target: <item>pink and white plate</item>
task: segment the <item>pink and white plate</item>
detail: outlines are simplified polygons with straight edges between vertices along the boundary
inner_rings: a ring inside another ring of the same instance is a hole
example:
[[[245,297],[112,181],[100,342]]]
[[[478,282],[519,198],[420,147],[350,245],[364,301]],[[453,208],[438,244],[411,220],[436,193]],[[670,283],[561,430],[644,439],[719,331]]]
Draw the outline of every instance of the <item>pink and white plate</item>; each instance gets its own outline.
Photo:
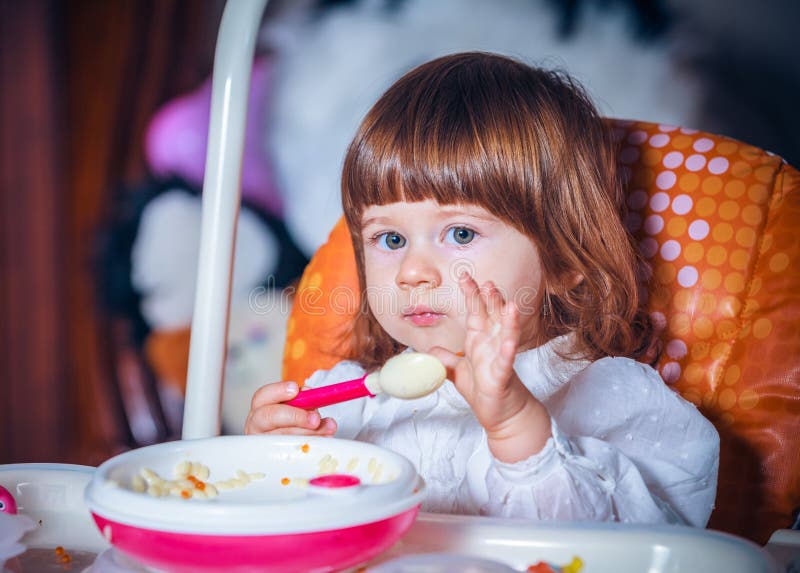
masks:
[[[86,503],[100,531],[115,548],[150,568],[172,572],[337,571],[370,559],[393,545],[414,521],[425,492],[424,483],[406,458],[374,445],[342,439],[295,436],[226,436],[164,443],[127,452],[104,462],[96,471],[85,493]],[[155,497],[132,489],[133,478],[145,467],[166,479],[172,479],[175,467],[182,461],[198,462],[210,468],[209,484],[234,478],[240,470],[248,474],[264,474],[243,487],[221,491],[215,499],[183,499],[179,497]]]

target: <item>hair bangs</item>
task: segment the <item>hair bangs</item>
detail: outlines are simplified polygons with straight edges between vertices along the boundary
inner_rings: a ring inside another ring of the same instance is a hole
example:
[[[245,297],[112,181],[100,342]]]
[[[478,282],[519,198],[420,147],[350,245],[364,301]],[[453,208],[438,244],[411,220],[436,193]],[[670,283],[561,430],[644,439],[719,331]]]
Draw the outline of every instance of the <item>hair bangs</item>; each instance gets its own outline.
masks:
[[[534,143],[519,144],[530,137],[529,130],[519,125],[519,120],[507,113],[490,114],[492,107],[470,101],[470,94],[462,94],[446,102],[436,101],[398,106],[388,104],[368,115],[346,156],[342,184],[342,195],[344,210],[352,230],[360,228],[359,219],[367,207],[402,201],[412,202],[433,200],[441,204],[476,204],[525,231],[525,210],[519,208],[530,201],[529,187],[534,179],[527,167],[531,164],[519,155],[519,148],[532,148]],[[513,142],[499,136],[513,131],[517,136]]]

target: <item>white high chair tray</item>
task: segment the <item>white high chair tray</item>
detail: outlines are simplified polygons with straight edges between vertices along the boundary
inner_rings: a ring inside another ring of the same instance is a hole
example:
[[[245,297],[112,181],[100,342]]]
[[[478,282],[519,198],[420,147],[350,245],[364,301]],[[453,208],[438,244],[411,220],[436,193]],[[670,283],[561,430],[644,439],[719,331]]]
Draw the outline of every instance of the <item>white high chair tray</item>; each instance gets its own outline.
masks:
[[[681,526],[652,526],[598,523],[539,523],[522,520],[420,513],[414,525],[396,545],[367,565],[374,566],[402,556],[429,553],[447,553],[495,560],[523,572],[530,566],[540,561],[559,566],[566,565],[577,555],[585,565],[580,573],[778,573],[779,567],[764,549],[744,539],[724,533]],[[437,568],[429,571],[443,571]]]
[[[37,527],[25,535],[21,542],[30,549],[27,554],[20,557],[22,572],[72,571],[79,572],[92,562],[94,556],[106,550],[109,546],[96,527],[84,502],[84,489],[93,476],[95,468],[81,465],[49,463],[0,464],[0,483],[15,497],[19,513],[30,517]],[[76,558],[68,565],[60,565],[53,550],[60,546]],[[10,571],[18,571],[13,566],[9,565]],[[4,570],[0,558],[0,572]]]
[[[574,524],[540,523],[520,520],[421,513],[411,529],[395,546],[367,564],[374,566],[402,556],[430,553],[448,553],[493,559],[521,571],[540,560],[560,566],[579,556],[585,564],[583,573],[778,573],[778,568],[765,550],[741,538],[719,532],[682,527],[614,524]],[[20,511],[42,521],[41,527],[24,538],[29,547],[52,548],[60,545],[69,550],[83,549],[100,553],[109,546],[93,524],[83,500],[83,489],[90,479],[94,468],[53,464],[20,464],[0,467],[0,476],[7,485],[25,484],[14,493],[23,493]],[[362,565],[351,571],[364,570]]]

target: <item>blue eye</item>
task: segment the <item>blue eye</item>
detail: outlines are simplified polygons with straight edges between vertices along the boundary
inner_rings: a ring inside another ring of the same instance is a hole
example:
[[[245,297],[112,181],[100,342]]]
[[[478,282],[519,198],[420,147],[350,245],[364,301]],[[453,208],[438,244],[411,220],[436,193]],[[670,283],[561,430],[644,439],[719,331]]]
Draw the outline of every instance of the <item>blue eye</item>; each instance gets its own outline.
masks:
[[[403,236],[392,232],[380,234],[377,241],[381,247],[390,250],[396,250],[401,248],[406,245],[406,240]]]
[[[465,245],[473,241],[476,232],[466,227],[453,227],[447,231],[447,239],[460,245]]]

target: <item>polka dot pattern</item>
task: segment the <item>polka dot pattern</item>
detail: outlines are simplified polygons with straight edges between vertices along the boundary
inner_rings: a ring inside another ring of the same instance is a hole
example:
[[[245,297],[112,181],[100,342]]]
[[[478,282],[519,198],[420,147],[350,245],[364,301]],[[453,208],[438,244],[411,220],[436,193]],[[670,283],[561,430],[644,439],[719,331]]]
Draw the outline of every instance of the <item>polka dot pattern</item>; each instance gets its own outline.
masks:
[[[773,155],[729,139],[678,128],[636,122],[626,128],[643,142],[637,160],[627,164],[633,180],[642,182],[626,205],[642,224],[632,232],[652,270],[648,307],[663,348],[656,367],[666,382],[695,404],[717,425],[723,437],[719,497],[710,526],[729,530],[764,543],[767,535],[781,524],[751,514],[743,521],[740,499],[748,496],[775,500],[775,510],[786,514],[800,503],[800,485],[793,486],[794,501],[790,502],[786,491],[763,493],[769,484],[748,485],[736,480],[741,467],[757,463],[734,445],[737,440],[749,443],[762,456],[758,461],[769,475],[800,475],[800,462],[791,457],[778,459],[764,444],[747,439],[751,428],[755,435],[768,426],[773,433],[777,423],[785,423],[781,441],[768,444],[778,450],[790,441],[800,450],[795,430],[789,430],[793,404],[800,393],[800,379],[785,380],[788,369],[800,370],[800,327],[787,328],[784,341],[777,336],[779,325],[800,324],[800,310],[796,301],[790,304],[789,293],[800,292],[800,270],[797,270],[800,239],[791,222],[800,219],[800,178],[797,172]],[[731,523],[749,521],[749,525],[731,528]],[[794,459],[792,469],[780,465]]]
[[[704,239],[708,235],[710,227],[707,221],[702,219],[697,219],[690,224],[689,229],[689,234],[690,238],[698,241]]]
[[[691,155],[686,161],[685,164],[687,170],[694,172],[700,171],[706,164],[706,160],[705,156],[698,154]]]
[[[800,482],[786,477],[800,475],[800,459],[788,453],[800,451],[800,434],[795,427],[800,411],[800,326],[800,310],[795,293],[800,292],[800,241],[795,222],[800,220],[800,174],[776,156],[737,141],[681,127],[609,119],[614,141],[619,145],[618,160],[628,195],[626,223],[650,268],[647,298],[648,311],[662,348],[655,365],[666,383],[695,405],[717,426],[721,436],[721,461],[717,504],[709,526],[765,543],[770,533],[788,523],[791,509],[800,505]],[[358,289],[351,243],[342,220],[308,266],[295,299],[284,355],[284,378],[301,381],[318,369],[333,366],[347,349],[335,345],[350,319],[348,313],[318,312],[318,306],[303,303],[305,294],[325,297],[333,288]],[[763,500],[759,505],[741,503],[742,498]]]
[[[675,184],[677,180],[677,177],[673,171],[662,171],[657,175],[656,180],[656,184],[659,189],[667,190],[672,188]]]
[[[689,195],[685,194],[681,194],[676,197],[672,202],[672,209],[676,214],[680,215],[684,215],[688,213],[691,209],[693,205],[692,199]]]

